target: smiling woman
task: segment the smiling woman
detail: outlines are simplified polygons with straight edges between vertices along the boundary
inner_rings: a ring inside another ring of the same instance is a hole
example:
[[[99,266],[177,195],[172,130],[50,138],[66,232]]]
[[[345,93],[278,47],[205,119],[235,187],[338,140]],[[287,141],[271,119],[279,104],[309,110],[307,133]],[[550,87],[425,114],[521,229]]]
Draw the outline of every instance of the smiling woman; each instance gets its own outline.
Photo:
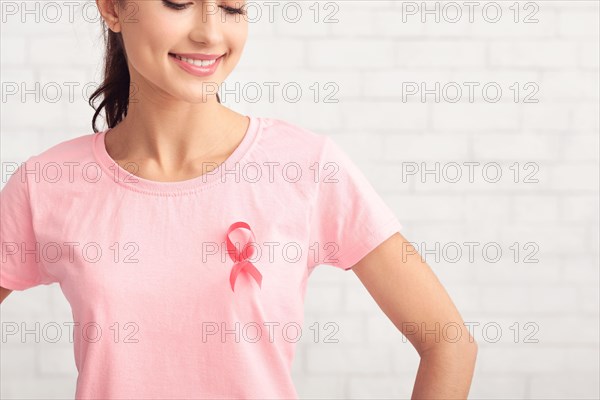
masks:
[[[11,291],[58,283],[72,309],[74,354],[77,371],[76,399],[298,399],[291,371],[298,339],[289,331],[303,326],[305,297],[309,276],[322,264],[354,272],[398,330],[407,335],[421,357],[414,393],[415,398],[465,398],[468,392],[477,349],[454,305],[433,273],[404,238],[399,219],[352,160],[333,139],[282,119],[239,114],[221,104],[217,90],[238,64],[249,30],[238,1],[195,1],[97,0],[107,34],[103,83],[89,100],[102,99],[91,121],[94,132],[64,141],[26,160],[10,178],[0,194],[2,253],[0,302]],[[454,328],[452,340],[430,341],[414,328],[441,325]],[[49,164],[60,167],[59,179],[48,180],[29,174]],[[102,110],[106,115],[107,129],[98,130],[95,123]]]

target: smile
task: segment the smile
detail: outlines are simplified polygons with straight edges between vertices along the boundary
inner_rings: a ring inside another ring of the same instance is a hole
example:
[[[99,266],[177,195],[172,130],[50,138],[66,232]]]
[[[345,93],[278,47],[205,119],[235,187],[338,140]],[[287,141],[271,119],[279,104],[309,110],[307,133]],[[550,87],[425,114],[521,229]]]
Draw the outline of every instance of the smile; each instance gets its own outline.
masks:
[[[193,58],[184,57],[173,53],[169,53],[169,56],[173,62],[177,64],[182,69],[192,75],[199,77],[206,77],[212,75],[217,69],[225,54],[213,59],[205,60],[197,59],[197,57]],[[206,58],[205,54],[200,56]]]
[[[222,56],[216,59],[210,60],[198,60],[182,57],[176,54],[171,53],[168,55],[172,56],[189,64],[201,67],[207,67],[212,65],[215,64],[218,59],[222,57]]]

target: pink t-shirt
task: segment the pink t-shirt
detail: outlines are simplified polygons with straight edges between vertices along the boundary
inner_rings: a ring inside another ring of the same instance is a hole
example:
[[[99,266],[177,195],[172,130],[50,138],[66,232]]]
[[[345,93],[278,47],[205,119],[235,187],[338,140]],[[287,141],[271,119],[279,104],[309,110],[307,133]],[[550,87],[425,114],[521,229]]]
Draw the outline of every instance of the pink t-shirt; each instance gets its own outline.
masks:
[[[159,182],[139,178],[111,159],[104,145],[105,130],[64,141],[21,163],[0,192],[2,261],[0,286],[17,291],[58,282],[72,309],[74,354],[78,375],[75,398],[132,399],[244,398],[287,399],[298,398],[290,373],[296,344],[302,334],[304,297],[308,278],[316,266],[324,264],[347,270],[402,227],[398,220],[359,169],[332,139],[276,118],[250,116],[250,125],[243,139],[225,163],[197,178],[176,182]]]

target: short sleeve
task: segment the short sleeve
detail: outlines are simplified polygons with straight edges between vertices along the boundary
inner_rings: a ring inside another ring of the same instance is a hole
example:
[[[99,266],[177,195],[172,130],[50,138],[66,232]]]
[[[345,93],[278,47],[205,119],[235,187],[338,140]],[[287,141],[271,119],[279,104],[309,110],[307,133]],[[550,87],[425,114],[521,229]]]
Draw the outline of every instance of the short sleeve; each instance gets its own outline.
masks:
[[[50,284],[56,280],[45,271],[42,261],[40,247],[34,233],[27,175],[24,171],[28,170],[26,162],[20,165],[8,178],[0,193],[0,262],[0,287],[15,290],[23,290],[43,284]]]
[[[397,232],[401,231],[402,227],[395,214],[377,192],[362,172],[342,149],[330,137],[325,137],[319,164],[319,176],[316,193],[311,209],[309,265],[309,269],[321,264],[330,265],[347,271],[380,244]]]

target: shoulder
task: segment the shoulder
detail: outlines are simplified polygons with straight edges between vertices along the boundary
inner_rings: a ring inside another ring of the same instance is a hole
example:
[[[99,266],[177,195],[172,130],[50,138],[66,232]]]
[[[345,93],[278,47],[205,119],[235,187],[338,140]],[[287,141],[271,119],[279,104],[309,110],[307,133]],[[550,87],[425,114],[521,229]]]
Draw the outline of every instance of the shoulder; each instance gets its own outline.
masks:
[[[26,164],[29,165],[33,163],[50,164],[50,165],[84,161],[94,161],[92,144],[94,137],[97,133],[92,133],[79,136],[59,142],[55,144],[38,154],[31,156],[27,159]]]
[[[258,147],[262,150],[254,157],[261,157],[276,161],[292,161],[304,165],[314,166],[316,162],[320,165],[334,165],[348,170],[354,174],[358,168],[347,152],[332,137],[295,123],[281,119],[269,117],[258,117],[261,121],[261,136]]]
[[[293,149],[297,152],[302,149],[305,152],[320,152],[328,140],[328,136],[298,124],[286,120],[270,117],[260,117],[262,125],[262,139],[264,143],[281,149],[287,148]]]
[[[17,175],[14,179],[26,185],[31,196],[35,198],[35,192],[42,189],[47,194],[64,190],[67,186],[71,186],[76,180],[84,174],[81,172],[92,165],[93,169],[98,169],[93,164],[95,160],[92,147],[94,136],[98,133],[93,133],[79,136],[56,143],[40,153],[29,156],[24,162],[15,163],[10,169],[14,171],[11,175]]]

